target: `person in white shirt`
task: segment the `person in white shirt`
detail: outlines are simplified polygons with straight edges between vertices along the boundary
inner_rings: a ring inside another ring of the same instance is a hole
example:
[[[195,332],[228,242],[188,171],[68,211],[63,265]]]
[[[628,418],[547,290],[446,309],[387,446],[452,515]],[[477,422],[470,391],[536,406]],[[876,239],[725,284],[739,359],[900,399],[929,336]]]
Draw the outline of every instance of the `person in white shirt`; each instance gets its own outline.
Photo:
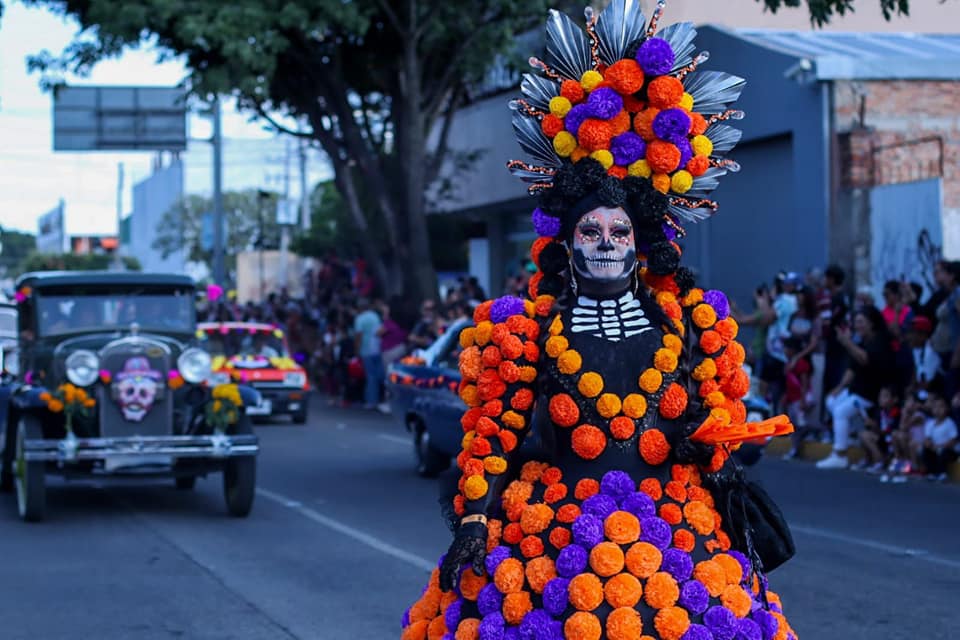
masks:
[[[911,321],[909,330],[907,334],[907,340],[910,346],[914,365],[914,375],[912,383],[917,389],[928,390],[939,373],[940,363],[940,357],[932,347],[929,340],[933,327],[932,322],[924,316],[915,316]]]
[[[955,449],[957,444],[958,432],[957,426],[949,414],[949,406],[945,398],[936,394],[931,394],[929,404],[932,416],[924,423],[924,439],[920,453],[929,480],[945,481],[947,477],[947,468],[957,457]]]

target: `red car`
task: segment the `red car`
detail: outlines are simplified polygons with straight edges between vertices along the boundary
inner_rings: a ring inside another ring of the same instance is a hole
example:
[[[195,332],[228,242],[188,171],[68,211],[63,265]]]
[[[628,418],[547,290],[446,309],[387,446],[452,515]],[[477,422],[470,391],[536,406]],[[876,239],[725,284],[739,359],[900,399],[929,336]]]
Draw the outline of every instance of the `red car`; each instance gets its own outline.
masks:
[[[291,357],[283,330],[272,325],[248,322],[227,322],[223,323],[198,323],[197,337],[212,358],[211,384],[235,382],[251,386],[262,395],[261,405],[247,408],[247,414],[256,417],[264,417],[276,415],[290,415],[294,423],[303,424],[307,421],[309,382],[304,368]]]

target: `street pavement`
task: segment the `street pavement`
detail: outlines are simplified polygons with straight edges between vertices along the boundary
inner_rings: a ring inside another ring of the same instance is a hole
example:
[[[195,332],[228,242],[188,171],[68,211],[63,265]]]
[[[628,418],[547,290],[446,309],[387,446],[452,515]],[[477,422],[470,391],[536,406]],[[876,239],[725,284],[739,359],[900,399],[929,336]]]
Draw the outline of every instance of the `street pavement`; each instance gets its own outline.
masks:
[[[249,519],[232,519],[225,514],[219,475],[202,479],[193,492],[176,491],[170,482],[118,486],[50,481],[47,521],[30,525],[18,521],[13,496],[0,497],[0,640],[223,639],[398,639],[401,613],[420,593],[431,568],[450,540],[438,514],[435,483],[413,474],[412,449],[402,427],[390,418],[349,409],[329,409],[318,402],[307,426],[293,426],[283,420],[256,427],[262,443],[257,500]],[[771,575],[774,590],[782,595],[788,616],[803,640],[957,639],[956,608],[960,585],[960,487],[925,484],[881,485],[875,477],[849,472],[818,471],[809,464],[764,460],[753,470],[790,519],[799,551],[795,559]]]

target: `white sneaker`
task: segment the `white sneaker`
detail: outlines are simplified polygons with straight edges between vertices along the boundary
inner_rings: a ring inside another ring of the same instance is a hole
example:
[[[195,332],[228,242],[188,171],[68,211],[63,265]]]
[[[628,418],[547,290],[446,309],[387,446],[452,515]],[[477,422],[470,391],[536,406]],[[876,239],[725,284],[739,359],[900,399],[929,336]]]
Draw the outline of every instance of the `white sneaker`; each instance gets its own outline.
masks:
[[[905,483],[909,480],[908,479],[906,475],[899,474],[894,476],[893,477],[891,481],[891,482],[896,484]]]
[[[878,462],[869,467],[866,471],[870,474],[875,475],[882,473],[884,470],[884,466],[882,462]]]
[[[846,469],[849,465],[849,460],[844,456],[839,455],[835,452],[831,452],[831,454],[826,458],[816,463],[816,467],[820,469]]]
[[[376,406],[376,410],[382,414],[387,415],[391,414],[391,408],[389,404],[384,402],[385,403],[380,403]]]

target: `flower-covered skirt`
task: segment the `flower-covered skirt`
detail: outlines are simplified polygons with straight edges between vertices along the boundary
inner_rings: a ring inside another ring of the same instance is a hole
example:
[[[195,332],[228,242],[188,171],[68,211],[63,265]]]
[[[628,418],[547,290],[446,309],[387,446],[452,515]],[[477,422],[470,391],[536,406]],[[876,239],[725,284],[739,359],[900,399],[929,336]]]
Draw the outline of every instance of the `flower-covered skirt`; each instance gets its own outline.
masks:
[[[470,567],[464,570],[455,591],[441,592],[436,569],[420,599],[404,614],[402,640],[785,640],[798,640],[782,612],[779,596],[762,586],[745,556],[731,548],[709,491],[702,487],[696,467],[674,465],[666,482],[650,477],[637,483],[627,472],[611,470],[599,478],[583,478],[568,486],[558,468],[530,461],[502,494],[502,518],[490,520],[486,574],[478,577]]]

